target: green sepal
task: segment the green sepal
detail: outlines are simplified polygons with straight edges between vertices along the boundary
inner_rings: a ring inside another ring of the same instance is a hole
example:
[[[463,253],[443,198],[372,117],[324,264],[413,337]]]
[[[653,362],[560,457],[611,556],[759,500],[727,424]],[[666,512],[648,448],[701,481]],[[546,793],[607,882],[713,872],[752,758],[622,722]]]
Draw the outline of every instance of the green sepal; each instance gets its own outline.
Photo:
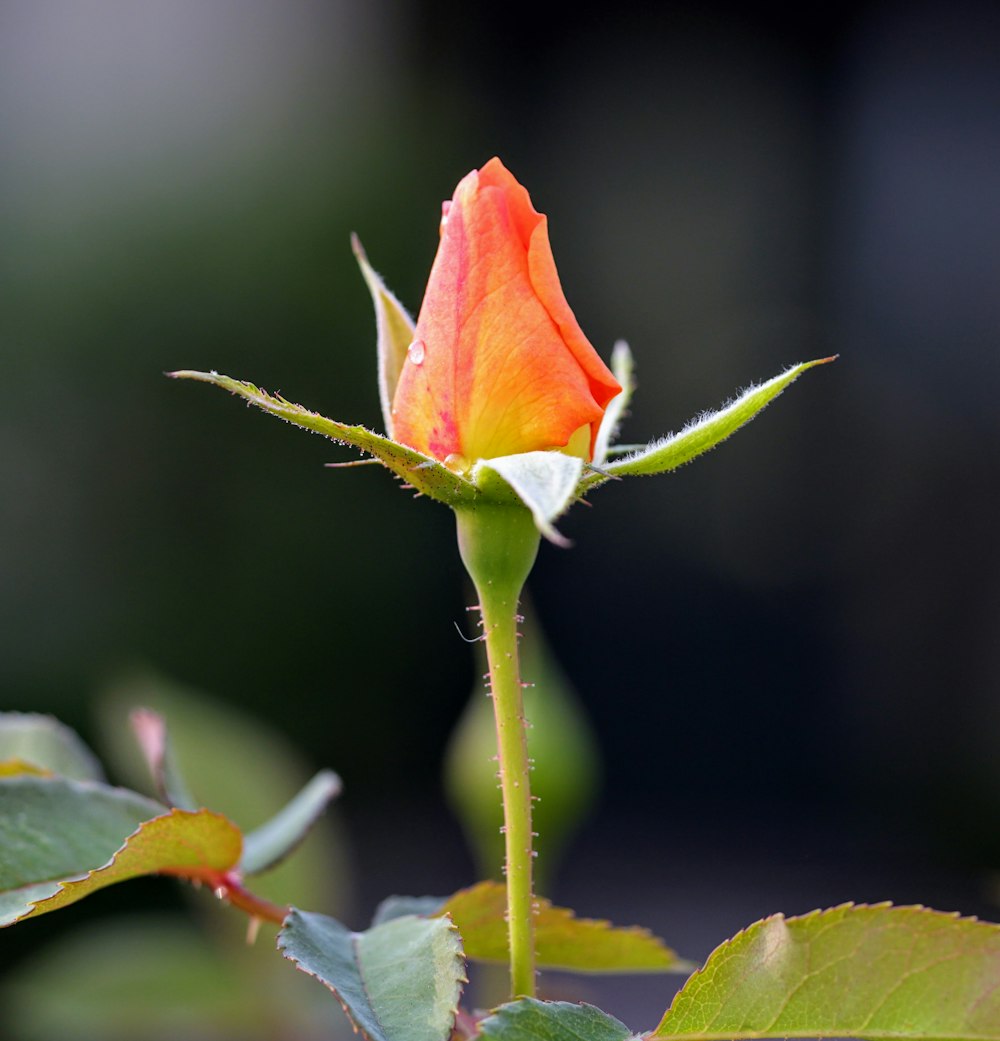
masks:
[[[593,465],[602,467],[607,458],[609,450],[614,441],[635,389],[634,361],[627,343],[622,339],[614,344],[611,361],[611,370],[623,390],[609,402],[600,425],[593,452]]]
[[[779,914],[756,923],[721,945],[681,990],[648,1041],[740,1041],[744,1039],[826,1037],[928,1041],[998,1041],[1000,1037],[1000,926],[919,907],[845,905],[788,919]]]
[[[391,438],[393,434],[392,403],[400,375],[407,356],[407,349],[414,338],[414,320],[390,290],[385,285],[381,277],[371,266],[357,235],[352,234],[351,239],[352,248],[372,298],[376,317],[379,396],[387,435]]]
[[[636,1036],[620,1021],[592,1005],[563,1002],[547,1002],[532,998],[524,998],[502,1006],[479,1024],[480,1036],[493,1041],[628,1041]]]
[[[301,791],[274,816],[263,825],[245,835],[243,854],[239,866],[241,873],[251,875],[266,871],[277,865],[301,843],[331,800],[339,794],[342,787],[340,778],[333,771],[323,770],[316,774]]]
[[[455,1021],[465,976],[461,940],[452,922],[446,918],[427,919],[410,915],[389,920],[362,933],[354,933],[331,917],[292,909],[279,935],[278,946],[286,958],[327,986],[336,997],[354,1027],[369,1041],[447,1041]]]
[[[181,370],[166,374],[173,378],[190,379],[215,385],[243,398],[268,413],[300,427],[320,434],[338,443],[350,446],[370,455],[404,480],[406,485],[425,495],[454,507],[473,502],[477,496],[475,487],[462,476],[453,473],[437,460],[360,426],[350,426],[327,418],[277,396],[271,395],[250,383],[236,380],[218,373]]]
[[[752,386],[718,411],[705,413],[688,423],[679,433],[667,436],[602,467],[603,473],[590,473],[583,477],[578,490],[581,494],[613,477],[654,475],[674,470],[716,446],[752,419],[803,373],[813,367],[833,361],[833,357],[798,364],[760,385]]]
[[[509,498],[511,488],[518,502],[529,509],[539,532],[552,542],[564,547],[570,544],[553,526],[552,522],[575,501],[577,484],[583,471],[583,460],[555,451],[532,451],[508,456],[479,460],[472,470],[473,481],[489,501],[502,502]]]

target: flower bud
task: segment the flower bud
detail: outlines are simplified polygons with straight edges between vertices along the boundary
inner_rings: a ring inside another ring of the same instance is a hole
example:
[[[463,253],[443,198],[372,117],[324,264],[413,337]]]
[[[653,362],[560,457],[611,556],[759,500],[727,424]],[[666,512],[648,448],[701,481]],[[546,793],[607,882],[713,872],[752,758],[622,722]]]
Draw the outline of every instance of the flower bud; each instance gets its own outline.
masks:
[[[398,441],[439,460],[464,459],[469,461],[558,448],[589,461],[606,406],[622,389],[581,330],[563,295],[549,243],[546,217],[536,212],[523,188],[496,157],[461,180],[451,201],[443,206],[440,242],[408,354],[397,384],[392,406],[393,434]]]

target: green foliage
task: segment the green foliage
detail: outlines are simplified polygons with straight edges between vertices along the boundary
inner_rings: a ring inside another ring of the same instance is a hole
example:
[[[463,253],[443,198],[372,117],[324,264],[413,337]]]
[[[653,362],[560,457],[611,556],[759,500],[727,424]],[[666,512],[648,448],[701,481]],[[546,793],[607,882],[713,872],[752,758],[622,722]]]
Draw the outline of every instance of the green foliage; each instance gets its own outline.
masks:
[[[103,887],[145,874],[164,873],[208,881],[237,866],[243,844],[239,830],[222,816],[208,811],[170,811],[134,793],[91,782],[21,776],[0,782],[0,847],[4,853],[0,870],[0,924],[6,925],[68,905]]]
[[[680,992],[648,1041],[734,1039],[832,1036],[874,1039],[905,1038],[941,1041],[994,1041],[1000,1037],[1000,927],[919,907],[847,906],[787,919],[779,915],[758,922],[720,946]]]
[[[325,984],[335,995],[354,1026],[370,1041],[445,1041],[451,1033],[465,976],[460,937],[448,918],[398,917],[360,933],[352,932],[331,917],[292,910],[279,936],[279,949],[302,970]]]
[[[203,809],[170,808],[138,794],[95,781],[80,781],[48,773],[46,764],[31,764],[19,758],[8,758],[0,776],[0,926],[68,905],[108,885],[143,875],[166,874],[206,883],[249,914],[280,921],[284,911],[242,888],[242,875],[268,869],[286,856],[304,837],[341,784],[333,772],[322,771],[282,810],[247,837],[222,814]],[[131,718],[158,788],[189,806],[194,805],[185,781],[175,763],[163,719],[151,710],[137,710]],[[50,724],[32,722],[36,730],[44,725],[56,737],[44,746],[46,763],[55,763],[73,743]],[[23,718],[15,717],[8,731],[24,732]],[[19,754],[25,754],[26,741],[8,741]],[[69,765],[78,768],[83,759],[78,755]],[[9,720],[0,715],[0,729]]]
[[[148,782],[148,767],[121,722],[134,704],[148,705],[169,722],[169,744],[175,755],[176,766],[197,802],[224,814],[252,834],[281,812],[290,796],[309,782],[309,771],[294,748],[276,731],[235,706],[219,702],[205,692],[180,685],[154,673],[142,672],[121,677],[106,693],[101,714],[102,734],[110,765],[133,786],[141,790]],[[314,823],[309,840],[265,875],[254,876],[254,891],[279,902],[337,913],[346,899],[350,873],[345,840],[334,813],[328,812]]]
[[[318,772],[305,787],[270,820],[244,837],[244,851],[239,866],[243,873],[250,875],[269,870],[286,858],[305,838],[330,802],[341,790],[340,778],[333,771],[325,770]]]
[[[588,973],[634,973],[689,972],[694,966],[682,960],[661,940],[645,929],[637,927],[616,928],[607,921],[577,918],[571,910],[554,906],[546,899],[538,898],[535,920],[536,959],[538,967]],[[504,887],[499,883],[486,881],[456,894],[444,902],[437,913],[449,915],[461,933],[467,956],[474,960],[503,963],[507,960],[506,896]]]
[[[615,1018],[590,1005],[561,1002],[543,1002],[536,999],[526,998],[500,1007],[496,1012],[480,1023],[480,1030],[483,1037],[497,1041],[626,1041],[634,1036],[631,1031]]]
[[[776,916],[757,923],[719,947],[686,984],[647,1041],[709,1041],[822,1036],[923,1041],[1000,1041],[1000,926],[916,907],[846,906],[793,918]],[[0,716],[8,773],[0,778],[0,924],[7,925],[72,903],[95,890],[139,875],[161,873],[206,882],[249,914],[275,918],[281,914],[239,886],[243,868],[263,868],[294,846],[339,785],[334,774],[320,773],[288,806],[255,832],[247,853],[241,831],[220,813],[168,807],[123,788],[46,773],[71,749],[70,768],[91,770],[87,757],[52,721],[31,720],[27,730],[46,734],[32,764]],[[302,971],[320,980],[335,994],[355,1027],[370,1041],[447,1041],[460,1016],[463,1031],[472,1023],[459,1008],[466,959],[501,963],[507,959],[506,899],[503,885],[486,881],[444,900],[395,898],[382,904],[371,929],[355,934],[330,917],[291,911],[279,935],[279,947]],[[670,972],[690,968],[648,931],[586,919],[539,899],[534,922],[538,967],[583,972]],[[500,1041],[621,1041],[633,1036],[620,1022],[589,1006],[525,999],[502,1006],[480,1024],[481,1036]],[[231,1023],[232,986],[217,994],[199,990],[182,957],[163,956],[178,994],[191,987],[207,1024],[218,1014]],[[167,791],[187,786],[179,772],[168,782],[164,764],[171,759],[165,725],[154,712],[140,714],[144,749]],[[89,991],[69,989],[63,1011],[86,999]],[[311,1012],[287,1017],[308,1031]]]
[[[61,881],[83,875],[108,863],[130,833],[134,832],[143,821],[164,812],[166,808],[136,794],[93,782],[25,775],[2,779],[0,788],[0,924],[10,924],[31,913],[35,900],[48,900],[59,890]]]
[[[102,781],[104,777],[99,763],[75,732],[52,717],[36,714],[10,712],[0,714],[0,768],[4,763],[15,764],[6,770],[0,769],[0,774],[20,772],[24,764],[79,781]]]
[[[197,1036],[208,1041],[269,1041],[281,1035],[316,1041],[340,1037],[341,1016],[320,990],[270,952],[270,940],[247,946],[247,923],[231,913],[221,913],[222,903],[186,888],[199,921],[189,924],[177,915],[129,915],[126,921],[89,922],[17,965],[0,987],[5,1036],[18,1041],[123,1041],[141,1035],[155,1041]],[[254,822],[271,814],[279,820],[298,810],[310,815],[333,776],[324,771],[283,811],[282,796],[304,782],[308,774],[279,736],[230,706],[214,705],[205,695],[195,695],[155,676],[133,677],[118,686],[106,713],[117,766],[140,786],[153,768],[154,786],[178,800],[178,786],[209,795],[211,805],[236,820]],[[271,890],[285,902],[292,893],[315,904],[343,899],[342,853],[328,819],[315,822],[313,839],[267,876],[257,876],[253,887]],[[121,721],[127,714],[121,701],[152,701],[170,720],[169,736],[161,713],[143,709],[131,713],[134,732],[141,737],[141,755]],[[236,878],[246,867],[250,834],[266,838],[273,820],[247,835]],[[135,815],[168,812],[158,801],[143,801]],[[113,834],[105,847],[111,851],[118,836]],[[0,715],[0,734],[9,717]],[[78,737],[61,728],[78,745]],[[37,716],[47,726],[59,726]],[[0,867],[6,859],[0,847]]]

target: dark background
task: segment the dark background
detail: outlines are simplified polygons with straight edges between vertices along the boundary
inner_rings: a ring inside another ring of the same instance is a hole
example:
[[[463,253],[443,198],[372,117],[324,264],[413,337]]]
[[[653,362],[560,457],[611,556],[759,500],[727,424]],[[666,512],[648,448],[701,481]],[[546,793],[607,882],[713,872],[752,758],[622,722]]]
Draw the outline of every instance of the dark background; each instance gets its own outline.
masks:
[[[846,4],[812,10],[760,3],[471,4],[231,1],[0,3],[0,372],[0,695],[6,707],[56,713],[97,743],[92,706],[120,670],[144,666],[268,719],[317,765],[333,765],[347,782],[342,810],[356,868],[352,925],[387,891],[445,891],[472,881],[472,866],[440,792],[440,755],[477,670],[454,627],[468,602],[447,509],[409,498],[382,472],[323,470],[349,452],[245,410],[215,390],[164,380],[164,369],[210,368],[253,381],[336,418],[380,427],[370,302],[348,247],[354,230],[394,291],[415,312],[436,246],[439,205],[468,170],[499,154],[547,215],[567,299],[603,356],[623,336],[637,357],[639,389],[623,438],[648,440],[796,361],[839,352],[837,364],[811,373],[737,439],[673,476],[608,486],[561,523],[574,548],[544,547],[530,585],[549,639],[600,737],[605,767],[602,800],[563,863],[553,894],[589,913],[650,923],[694,958],[757,916],[853,900],[895,899],[992,916],[990,869],[1000,866],[1000,552],[997,535],[1000,428],[1000,11],[991,3]],[[616,985],[647,1019],[665,1004],[633,980]],[[57,927],[32,923],[16,935],[28,947]]]

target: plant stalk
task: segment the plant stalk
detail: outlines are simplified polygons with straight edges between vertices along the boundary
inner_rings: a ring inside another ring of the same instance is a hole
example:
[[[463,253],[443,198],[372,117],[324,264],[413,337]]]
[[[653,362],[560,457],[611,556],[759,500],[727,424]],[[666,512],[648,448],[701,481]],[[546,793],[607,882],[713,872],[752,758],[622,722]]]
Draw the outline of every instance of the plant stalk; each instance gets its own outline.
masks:
[[[512,997],[533,997],[536,991],[534,926],[532,801],[518,649],[518,600],[538,549],[538,533],[528,512],[518,507],[481,507],[474,510],[457,510],[460,552],[477,590],[488,659],[490,688],[496,724],[500,787],[503,800],[508,930]]]
[[[483,625],[489,665],[490,687],[496,724],[499,772],[504,811],[505,831],[505,869],[508,900],[508,922],[512,997],[535,996],[533,883],[532,802],[517,643],[516,602],[484,595],[480,592]]]

